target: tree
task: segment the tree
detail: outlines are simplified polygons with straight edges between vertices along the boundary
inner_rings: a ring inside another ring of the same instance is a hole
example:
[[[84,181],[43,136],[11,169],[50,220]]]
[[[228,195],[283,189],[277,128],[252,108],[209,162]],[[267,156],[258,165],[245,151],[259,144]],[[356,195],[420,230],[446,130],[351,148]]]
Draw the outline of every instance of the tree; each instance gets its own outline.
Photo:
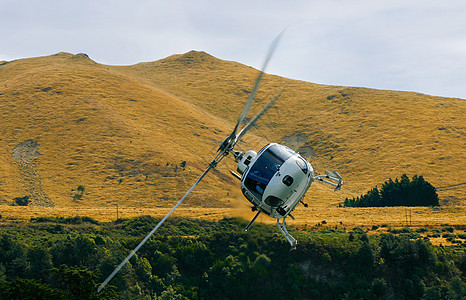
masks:
[[[178,294],[173,288],[170,284],[166,290],[162,292],[160,297],[157,297],[157,300],[183,300],[188,299],[182,295]]]
[[[368,241],[369,240],[365,241],[364,241],[359,249],[353,256],[352,262],[354,263],[354,266],[357,271],[359,269],[360,274],[370,275],[372,274],[375,264],[375,259],[373,251]]]
[[[62,264],[78,266],[81,265],[83,266],[94,267],[97,265],[97,254],[98,256],[97,246],[94,240],[82,234],[81,234],[73,238],[69,237],[65,240],[59,242],[54,245],[50,251],[53,257],[53,260],[56,266]]]
[[[82,194],[84,193],[85,187],[86,186],[80,185],[77,187],[77,191]]]
[[[80,200],[83,196],[85,190],[85,186],[84,185],[80,185],[77,187],[77,191],[76,194],[72,197],[75,199]]]
[[[198,270],[207,270],[212,264],[214,260],[212,252],[208,249],[206,245],[199,241],[192,242],[190,241],[185,245],[181,245],[177,247],[176,256],[179,262],[180,270],[190,275],[198,274]]]
[[[17,278],[10,282],[7,281],[0,284],[0,299],[23,300],[34,300],[38,299],[49,300],[47,299],[53,300],[57,299],[58,300],[67,299],[64,292],[58,289],[54,289],[46,284],[40,283],[34,279]]]
[[[83,266],[75,267],[70,267],[62,264],[59,268],[55,268],[51,270],[54,280],[58,287],[66,292],[67,299],[100,299],[97,293],[97,281],[100,277],[97,271],[92,271],[87,268]]]
[[[15,241],[9,236],[3,235],[0,240],[0,263],[5,267],[5,271],[6,279],[10,280],[16,277],[23,277],[25,273],[27,265],[25,254],[24,246],[23,246]]]
[[[46,249],[41,246],[36,246],[27,250],[27,257],[28,267],[26,272],[30,278],[39,279],[43,281],[41,282],[46,282],[47,280],[49,270],[52,266],[51,257],[47,249]]]

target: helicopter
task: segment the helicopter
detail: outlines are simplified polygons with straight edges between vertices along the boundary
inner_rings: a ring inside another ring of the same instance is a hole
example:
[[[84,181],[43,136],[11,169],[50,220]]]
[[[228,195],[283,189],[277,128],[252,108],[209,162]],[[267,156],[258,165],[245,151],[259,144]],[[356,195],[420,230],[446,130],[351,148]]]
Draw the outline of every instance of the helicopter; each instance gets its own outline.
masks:
[[[245,229],[247,231],[262,212],[269,216],[277,219],[277,227],[290,244],[292,249],[296,249],[297,240],[287,232],[285,219],[289,216],[294,219],[291,213],[299,203],[303,203],[305,207],[309,206],[301,200],[314,180],[327,183],[335,187],[335,191],[340,189],[343,182],[340,174],[336,171],[331,172],[325,171],[325,175],[315,175],[311,164],[298,153],[283,145],[275,143],[270,143],[264,147],[257,153],[250,149],[239,161],[237,170],[240,175],[230,170],[233,175],[241,181],[241,190],[243,194],[253,205],[252,210],[257,212],[253,219],[248,224]]]
[[[277,226],[291,246],[292,250],[296,249],[297,241],[287,230],[285,219],[289,216],[294,219],[291,213],[300,202],[307,206],[302,200],[311,184],[315,180],[329,184],[335,187],[335,191],[340,189],[343,182],[342,178],[337,171],[330,172],[326,171],[324,175],[315,175],[312,165],[298,153],[284,145],[276,143],[270,143],[257,152],[250,150],[246,152],[234,149],[246,132],[253,128],[257,120],[273,106],[284,90],[284,88],[258,113],[240,130],[240,127],[245,120],[256,94],[268,63],[274,51],[283,32],[283,31],[272,42],[264,64],[256,80],[253,88],[232,132],[223,141],[217,149],[217,153],[205,170],[186,193],[174,206],[106,279],[98,288],[99,293],[106,285],[145,243],[187,197],[206,175],[219,164],[221,160],[231,154],[238,165],[236,172],[230,171],[233,176],[241,181],[240,187],[243,194],[252,205],[251,209],[258,212],[245,228],[247,232],[261,213],[277,219]]]

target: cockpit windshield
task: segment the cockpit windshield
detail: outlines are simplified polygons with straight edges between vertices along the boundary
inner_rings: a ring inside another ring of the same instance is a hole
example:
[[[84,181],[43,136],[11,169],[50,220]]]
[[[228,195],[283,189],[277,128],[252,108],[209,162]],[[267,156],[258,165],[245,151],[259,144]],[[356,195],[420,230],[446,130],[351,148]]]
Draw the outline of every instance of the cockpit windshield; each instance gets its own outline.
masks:
[[[279,169],[284,162],[290,157],[294,154],[291,150],[283,146],[279,145],[272,145],[265,151],[261,154],[255,162],[252,167],[249,171],[245,180],[245,184],[248,189],[261,201],[262,196],[267,185],[273,176]]]

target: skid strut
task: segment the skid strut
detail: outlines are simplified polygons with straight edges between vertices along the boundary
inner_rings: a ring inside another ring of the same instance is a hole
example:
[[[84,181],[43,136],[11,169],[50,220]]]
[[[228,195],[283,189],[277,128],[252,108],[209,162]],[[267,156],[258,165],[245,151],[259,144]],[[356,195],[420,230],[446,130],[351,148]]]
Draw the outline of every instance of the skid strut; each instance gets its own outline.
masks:
[[[248,231],[251,226],[257,218],[261,213],[263,211],[259,210],[252,220],[251,220],[247,226],[246,225],[245,231]]]
[[[281,232],[290,244],[291,246],[291,250],[295,250],[296,249],[297,241],[294,237],[289,234],[286,228],[286,221],[285,223],[286,215],[283,219],[282,224],[280,224],[280,220],[278,218],[277,221],[277,226]]]

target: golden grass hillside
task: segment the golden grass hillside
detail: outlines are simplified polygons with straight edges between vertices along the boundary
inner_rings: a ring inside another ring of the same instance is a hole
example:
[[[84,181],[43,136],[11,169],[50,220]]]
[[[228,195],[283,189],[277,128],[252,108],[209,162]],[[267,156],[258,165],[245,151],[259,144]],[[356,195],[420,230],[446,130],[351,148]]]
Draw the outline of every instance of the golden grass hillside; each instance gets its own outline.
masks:
[[[1,98],[2,124],[0,128],[1,142],[1,200],[10,201],[15,197],[29,195],[35,200],[35,190],[41,189],[50,197],[52,205],[61,206],[88,205],[93,206],[103,206],[113,203],[134,206],[143,206],[165,205],[179,196],[205,167],[205,154],[212,150],[218,135],[227,129],[223,120],[210,115],[192,104],[93,62],[84,55],[73,55],[62,53],[53,56],[17,61],[1,66],[0,79],[2,83]],[[15,161],[12,153],[16,146],[28,140],[36,141],[39,155],[29,163]],[[202,203],[193,202],[205,206],[221,205],[217,198],[220,194],[204,193],[201,186],[197,193],[202,193]],[[223,184],[233,182],[231,178],[217,172],[206,181],[219,189],[219,180]],[[78,185],[83,185],[86,189],[81,197],[76,197]]]
[[[128,207],[137,208],[169,207],[183,195],[211,160],[218,145],[231,130],[252,88],[259,71],[238,63],[220,60],[205,53],[193,51],[157,61],[129,66],[108,66],[96,63],[83,54],[60,53],[49,56],[0,63],[0,204],[4,212],[15,197],[31,196],[32,205],[49,206],[72,211],[82,208]],[[318,172],[337,169],[346,181],[341,192],[335,193],[327,186],[312,184],[305,201],[317,209],[334,208],[346,198],[358,195],[390,178],[400,177],[404,172],[409,176],[422,175],[438,189],[442,204],[465,205],[465,100],[430,96],[416,93],[320,85],[266,74],[251,112],[251,116],[285,85],[285,90],[276,104],[245,137],[240,147],[258,150],[268,142],[281,142],[299,151],[309,159]],[[236,168],[234,162],[226,160],[198,186],[184,206],[225,208],[238,205],[235,198],[241,197],[235,180],[226,171]],[[76,190],[79,184],[85,187],[84,194]],[[17,208],[15,214],[22,214]]]
[[[465,180],[465,128],[466,102],[461,99],[435,97],[417,93],[334,86],[325,86],[268,75],[261,86],[254,109],[259,110],[262,105],[257,102],[270,100],[282,87],[286,89],[275,106],[264,117],[253,132],[272,141],[282,142],[301,152],[322,172],[326,168],[339,170],[345,179],[345,192],[359,194],[376,185],[380,185],[389,178],[399,177],[405,173],[411,177],[416,174],[421,175],[437,187],[461,186],[439,191],[442,199],[464,204]],[[211,113],[233,122],[237,117],[258,73],[255,69],[232,62],[219,60],[205,53],[192,51],[183,55],[175,55],[163,60],[126,67],[113,67],[118,71],[162,89]]]

